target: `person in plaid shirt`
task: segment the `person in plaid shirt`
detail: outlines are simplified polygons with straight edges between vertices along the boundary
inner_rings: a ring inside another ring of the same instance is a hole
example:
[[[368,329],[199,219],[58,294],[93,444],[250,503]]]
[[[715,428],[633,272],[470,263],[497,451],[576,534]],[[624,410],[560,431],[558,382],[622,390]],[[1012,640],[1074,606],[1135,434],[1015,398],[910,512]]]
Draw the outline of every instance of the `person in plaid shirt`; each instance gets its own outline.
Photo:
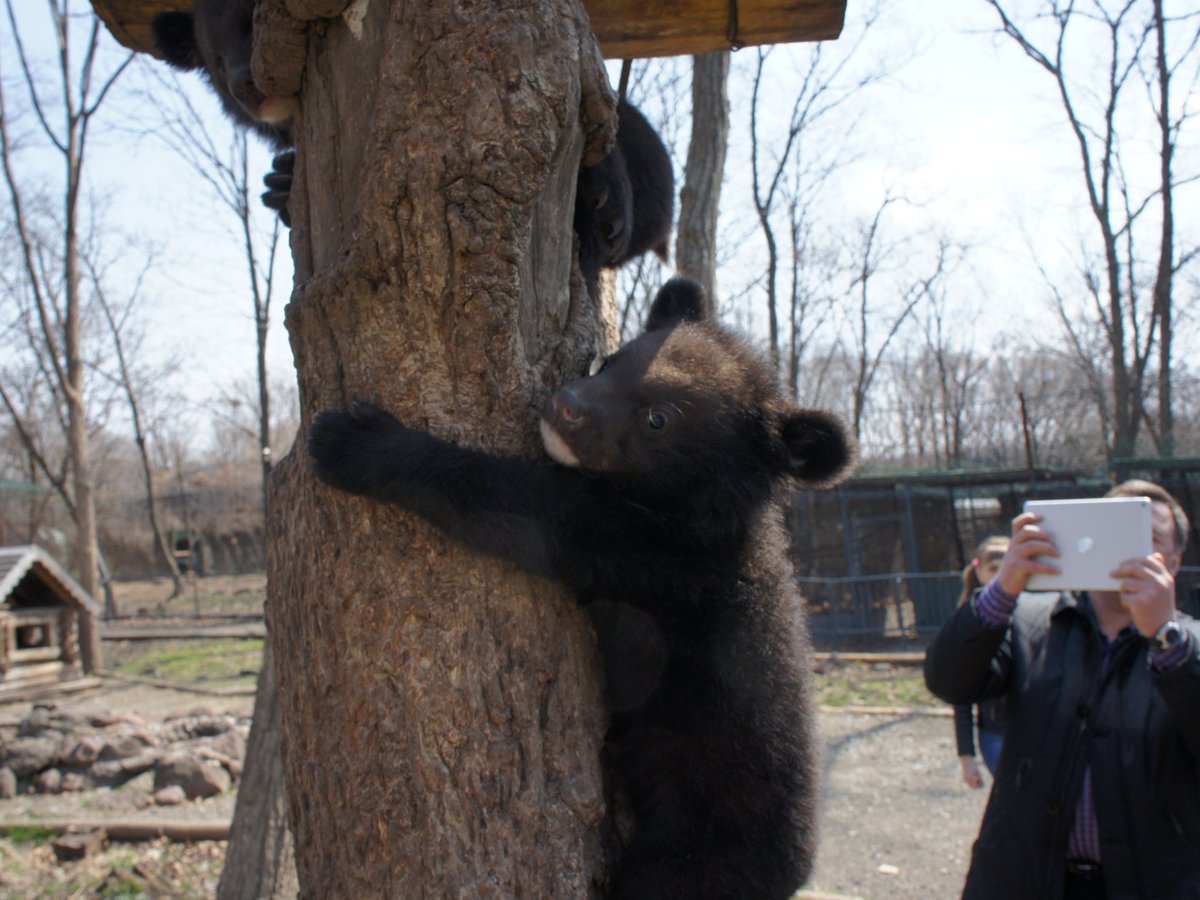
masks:
[[[1026,513],[1014,518],[1011,543],[997,575],[946,623],[927,650],[925,680],[932,693],[955,705],[1004,697],[1007,727],[997,775],[976,843],[962,896],[968,900],[1106,898],[1110,900],[1200,898],[1200,625],[1175,607],[1175,580],[1188,539],[1189,522],[1178,502],[1164,489],[1147,481],[1118,484],[1107,496],[1147,496],[1152,502],[1153,552],[1144,558],[1113,562],[1119,592],[1024,593],[1030,574],[1056,572],[1051,560],[1058,552],[1036,515]]]

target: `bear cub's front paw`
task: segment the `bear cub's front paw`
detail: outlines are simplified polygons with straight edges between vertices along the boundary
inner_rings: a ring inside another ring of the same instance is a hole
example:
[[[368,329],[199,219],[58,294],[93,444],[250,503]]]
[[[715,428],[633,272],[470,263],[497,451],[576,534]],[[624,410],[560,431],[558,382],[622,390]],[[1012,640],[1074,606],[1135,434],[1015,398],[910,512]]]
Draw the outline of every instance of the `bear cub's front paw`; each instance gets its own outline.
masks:
[[[356,402],[349,412],[327,410],[316,414],[310,426],[307,438],[307,447],[317,476],[327,484],[352,493],[365,493],[371,483],[371,474],[382,456],[383,445],[391,438],[401,435],[408,430],[389,413],[371,404]]]
[[[276,211],[285,227],[291,226],[288,204],[293,179],[296,153],[295,148],[290,148],[275,156],[272,161],[272,169],[263,179],[264,186],[268,189],[260,196],[265,206]]]

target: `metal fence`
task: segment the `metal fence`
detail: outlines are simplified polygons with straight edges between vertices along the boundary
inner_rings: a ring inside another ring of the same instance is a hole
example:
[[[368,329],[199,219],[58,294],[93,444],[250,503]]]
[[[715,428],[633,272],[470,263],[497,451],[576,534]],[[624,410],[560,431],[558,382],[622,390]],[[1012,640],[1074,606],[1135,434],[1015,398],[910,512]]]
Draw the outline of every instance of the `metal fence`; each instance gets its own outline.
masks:
[[[820,642],[851,642],[869,640],[919,639],[931,636],[954,613],[962,588],[962,575],[958,572],[909,573],[837,578],[804,577],[796,579],[806,600],[811,634]],[[1200,566],[1182,567],[1178,578],[1177,605],[1183,611],[1200,619]]]
[[[1025,500],[1100,497],[1116,482],[1131,477],[1149,478],[1170,490],[1195,524],[1185,554],[1177,601],[1181,609],[1200,617],[1200,462],[1196,459],[1126,460],[1110,473],[1060,470],[949,472],[855,478],[833,491],[796,493],[790,511],[793,559],[800,586],[807,599],[813,636],[820,642],[856,641],[903,638],[912,640],[930,636],[951,615],[961,591],[961,573],[980,540],[991,535],[1008,533]]]

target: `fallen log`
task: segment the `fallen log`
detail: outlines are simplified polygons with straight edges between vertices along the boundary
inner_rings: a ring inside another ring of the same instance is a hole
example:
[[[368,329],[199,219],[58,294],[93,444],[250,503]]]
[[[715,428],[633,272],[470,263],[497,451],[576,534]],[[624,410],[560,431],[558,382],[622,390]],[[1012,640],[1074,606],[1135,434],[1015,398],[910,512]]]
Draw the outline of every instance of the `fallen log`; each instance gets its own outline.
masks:
[[[231,823],[227,820],[199,821],[183,821],[70,819],[72,820],[29,820],[0,822],[0,835],[14,831],[39,829],[59,834],[66,834],[102,831],[110,841],[137,842],[166,837],[174,841],[188,842],[212,840],[228,840]]]

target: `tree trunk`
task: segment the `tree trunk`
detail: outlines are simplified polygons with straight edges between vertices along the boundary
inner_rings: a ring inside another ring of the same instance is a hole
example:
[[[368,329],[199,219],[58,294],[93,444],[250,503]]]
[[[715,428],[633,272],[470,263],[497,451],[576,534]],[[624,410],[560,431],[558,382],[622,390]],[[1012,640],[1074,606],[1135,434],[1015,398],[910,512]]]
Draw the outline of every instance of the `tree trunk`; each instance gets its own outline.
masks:
[[[1154,305],[1159,327],[1158,399],[1159,436],[1157,449],[1160,456],[1171,457],[1175,451],[1175,431],[1172,400],[1173,284],[1175,269],[1173,238],[1173,186],[1172,165],[1174,145],[1170,90],[1171,70],[1168,64],[1166,45],[1166,24],[1162,0],[1154,0],[1155,53],[1158,96],[1158,120],[1159,130],[1161,227],[1158,264],[1154,290]]]
[[[82,298],[77,215],[77,202],[80,186],[80,161],[76,130],[71,128],[67,150],[68,186],[65,206],[66,224],[64,237],[66,294],[63,328],[66,379],[63,388],[67,409],[68,430],[67,435],[73,472],[75,541],[74,561],[79,584],[87,594],[95,599],[100,599],[99,564],[94,492],[90,458],[85,391],[85,367],[82,348]],[[92,615],[84,614],[79,617],[79,642],[84,671],[93,673],[103,669],[98,623]],[[115,617],[115,608],[110,598],[105,604],[105,617]]]
[[[217,900],[282,900],[296,897],[299,887],[294,859],[293,842],[287,819],[287,807],[282,758],[282,731],[277,694],[277,679],[273,653],[269,641],[264,650],[263,663],[257,686],[253,720],[246,752],[246,765],[241,779],[226,858],[217,892]]]
[[[259,396],[258,401],[259,450],[260,454],[262,503],[264,515],[269,511],[269,481],[273,463],[270,415],[270,396],[267,363],[267,335],[269,323],[265,311],[260,312],[256,310],[256,329],[257,343],[256,376]]]
[[[730,57],[727,50],[693,56],[692,115],[692,131],[681,194],[676,253],[678,274],[691,277],[702,285],[710,298],[716,298],[716,232],[728,137],[729,113],[727,90]]]
[[[262,664],[257,683],[253,717],[224,866],[218,886],[217,900],[284,900],[295,897],[299,889],[292,834],[288,825],[286,789],[282,759],[282,729],[274,654],[269,640],[264,647]],[[259,394],[259,435],[262,471],[262,496],[264,519],[269,521],[272,465],[266,347],[268,323],[266,308],[251,264],[252,289],[254,293],[257,346],[257,379]],[[270,259],[273,264],[275,243],[273,239]]]
[[[594,38],[580,4],[534,0],[516,7],[435,0],[419,5],[393,1],[354,7],[365,20],[324,22],[309,30],[292,212],[297,284],[286,317],[299,373],[302,418],[361,399],[376,401],[409,423],[466,443],[502,452],[535,453],[535,409],[564,374],[584,371],[595,343],[595,314],[573,259],[572,200],[581,154],[593,160],[613,124],[614,103]],[[599,761],[604,725],[592,637],[584,615],[560,588],[464,551],[420,520],[317,484],[300,443],[273,471],[269,526],[267,615],[278,675],[286,784],[301,892],[307,897],[587,897],[603,879],[601,835],[605,809]]]

